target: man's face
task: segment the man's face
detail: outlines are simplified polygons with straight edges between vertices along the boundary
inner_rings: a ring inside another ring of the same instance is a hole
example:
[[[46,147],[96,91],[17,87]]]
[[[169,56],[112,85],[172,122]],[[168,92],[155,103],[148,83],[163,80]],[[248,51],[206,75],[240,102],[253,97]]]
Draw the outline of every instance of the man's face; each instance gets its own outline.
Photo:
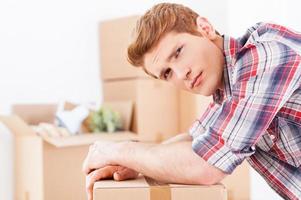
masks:
[[[198,30],[203,36],[198,36],[187,33],[177,33],[171,32],[162,37],[157,46],[145,55],[144,60],[145,67],[147,71],[159,78],[167,81],[179,88],[194,93],[209,96],[213,94],[217,89],[222,87],[223,83],[223,74],[224,58],[222,49],[223,43],[223,38],[216,34],[214,29],[210,30],[210,28],[198,27]]]

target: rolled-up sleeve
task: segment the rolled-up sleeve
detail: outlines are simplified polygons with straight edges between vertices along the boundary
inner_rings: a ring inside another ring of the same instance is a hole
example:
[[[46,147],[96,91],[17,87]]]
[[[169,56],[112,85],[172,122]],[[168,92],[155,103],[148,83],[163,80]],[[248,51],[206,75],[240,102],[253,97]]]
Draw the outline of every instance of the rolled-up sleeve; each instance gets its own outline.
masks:
[[[232,94],[230,98],[226,99],[220,107],[215,111],[216,115],[211,123],[204,127],[201,121],[196,121],[190,130],[192,135],[197,135],[192,142],[192,147],[194,151],[206,161],[222,170],[226,173],[230,174],[245,158],[250,156],[255,153],[256,144],[258,140],[266,131],[277,113],[293,93],[297,89],[300,87],[300,56],[285,45],[275,42],[269,43],[262,43],[251,45],[244,49],[236,63],[237,67],[243,66],[243,70],[236,74],[235,83],[231,88]],[[196,134],[197,131],[203,129],[203,134]]]

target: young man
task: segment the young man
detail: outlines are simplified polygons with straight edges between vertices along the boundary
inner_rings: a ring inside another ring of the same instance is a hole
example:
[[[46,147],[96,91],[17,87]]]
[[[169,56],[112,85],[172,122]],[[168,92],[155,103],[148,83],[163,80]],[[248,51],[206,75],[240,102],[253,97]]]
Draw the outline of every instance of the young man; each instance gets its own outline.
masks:
[[[84,170],[87,175],[87,191],[90,197],[94,182],[103,178],[112,177],[116,180],[123,180],[136,177],[138,172],[158,180],[167,182],[210,185],[220,181],[246,159],[255,170],[264,177],[268,184],[280,195],[286,199],[301,199],[301,193],[301,54],[301,34],[282,26],[271,24],[259,23],[252,27],[239,39],[219,35],[205,17],[201,17],[189,8],[175,4],[163,3],[155,6],[141,17],[137,25],[137,37],[128,49],[128,59],[135,66],[139,66],[152,77],[170,82],[177,87],[190,92],[207,96],[213,95],[213,101],[201,118],[195,121],[188,134],[180,135],[162,144],[155,145],[136,142],[97,142],[91,147],[84,164]]]

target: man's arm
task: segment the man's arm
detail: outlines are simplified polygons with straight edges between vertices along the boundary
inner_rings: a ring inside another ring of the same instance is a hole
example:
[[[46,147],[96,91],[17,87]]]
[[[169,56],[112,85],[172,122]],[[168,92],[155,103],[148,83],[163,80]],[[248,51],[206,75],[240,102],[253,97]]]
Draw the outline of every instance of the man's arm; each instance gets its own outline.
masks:
[[[88,174],[91,170],[101,168],[107,165],[120,165],[140,172],[145,175],[160,181],[167,182],[189,184],[213,184],[222,180],[226,176],[223,172],[217,168],[210,165],[195,153],[192,149],[190,141],[186,141],[182,142],[178,142],[169,144],[151,144],[136,142],[107,143],[100,142],[96,143],[90,151],[84,166],[84,171]]]
[[[122,153],[117,156],[115,161],[119,164],[138,171],[147,176],[149,176],[157,180],[165,182],[189,184],[213,184],[222,180],[226,176],[223,172],[214,166],[210,165],[194,152],[189,141],[161,145],[152,145],[140,143],[135,143],[131,142],[122,144],[124,145],[120,148]]]

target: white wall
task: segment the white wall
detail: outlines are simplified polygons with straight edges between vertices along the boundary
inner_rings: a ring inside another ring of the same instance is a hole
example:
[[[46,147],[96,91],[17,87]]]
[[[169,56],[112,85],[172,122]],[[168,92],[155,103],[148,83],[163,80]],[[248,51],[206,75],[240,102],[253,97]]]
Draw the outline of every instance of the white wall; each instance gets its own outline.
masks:
[[[229,28],[231,35],[235,36],[239,36],[244,33],[247,28],[258,22],[272,22],[287,26],[300,31],[301,29],[301,24],[300,20],[301,16],[300,10],[301,2],[297,0],[257,0],[247,1],[233,0],[229,0],[228,6]]]

